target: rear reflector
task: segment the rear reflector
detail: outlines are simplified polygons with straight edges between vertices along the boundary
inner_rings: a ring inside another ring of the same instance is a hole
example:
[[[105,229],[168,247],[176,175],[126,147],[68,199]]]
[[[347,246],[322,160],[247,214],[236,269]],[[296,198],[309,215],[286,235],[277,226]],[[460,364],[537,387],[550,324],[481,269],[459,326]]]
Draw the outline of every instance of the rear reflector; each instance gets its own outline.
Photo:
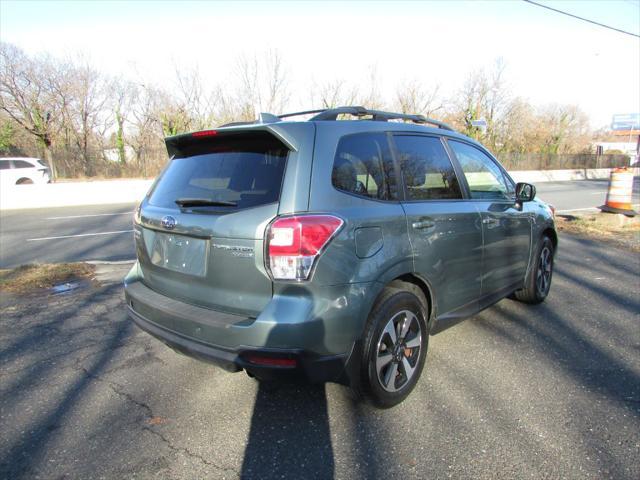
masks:
[[[307,280],[311,273],[315,260],[344,223],[342,219],[331,215],[296,215],[298,216],[281,217],[271,224],[267,232],[268,256],[268,266],[274,279],[283,280]]]
[[[201,137],[209,137],[217,135],[218,132],[215,130],[204,130],[206,131],[201,131],[192,133],[191,136],[196,138]]]
[[[251,363],[257,365],[266,366],[289,367],[297,367],[297,359],[281,358],[265,357],[251,354],[245,358]]]

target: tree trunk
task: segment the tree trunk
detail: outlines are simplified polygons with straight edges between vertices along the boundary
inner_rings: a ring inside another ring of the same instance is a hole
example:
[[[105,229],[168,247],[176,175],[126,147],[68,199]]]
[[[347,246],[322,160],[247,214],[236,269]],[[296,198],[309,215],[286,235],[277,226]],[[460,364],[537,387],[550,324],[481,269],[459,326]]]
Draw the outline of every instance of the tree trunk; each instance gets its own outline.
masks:
[[[45,161],[49,165],[51,178],[51,182],[55,182],[57,178],[57,172],[55,166],[51,149],[51,141],[46,136],[42,141],[43,146]]]

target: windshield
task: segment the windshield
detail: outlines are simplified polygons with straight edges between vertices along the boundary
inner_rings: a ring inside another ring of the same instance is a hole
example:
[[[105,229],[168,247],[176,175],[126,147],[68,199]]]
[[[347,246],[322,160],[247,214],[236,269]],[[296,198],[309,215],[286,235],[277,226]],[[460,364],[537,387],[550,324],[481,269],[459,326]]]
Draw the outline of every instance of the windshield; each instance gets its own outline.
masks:
[[[176,208],[176,204],[186,207],[225,209],[240,209],[261,205],[278,201],[288,152],[287,148],[273,136],[265,132],[254,132],[226,139],[222,137],[204,142],[196,140],[183,151],[189,155],[182,157],[180,151],[172,160],[148,199],[150,205],[167,208]]]

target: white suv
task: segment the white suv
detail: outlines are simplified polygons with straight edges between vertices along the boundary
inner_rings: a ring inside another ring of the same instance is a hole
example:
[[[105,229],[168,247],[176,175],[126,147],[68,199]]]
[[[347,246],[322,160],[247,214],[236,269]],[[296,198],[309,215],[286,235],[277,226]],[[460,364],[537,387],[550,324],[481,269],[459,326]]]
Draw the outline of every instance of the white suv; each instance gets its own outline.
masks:
[[[36,158],[19,158],[0,158],[0,186],[31,184],[45,184],[51,182],[49,168],[44,161]]]

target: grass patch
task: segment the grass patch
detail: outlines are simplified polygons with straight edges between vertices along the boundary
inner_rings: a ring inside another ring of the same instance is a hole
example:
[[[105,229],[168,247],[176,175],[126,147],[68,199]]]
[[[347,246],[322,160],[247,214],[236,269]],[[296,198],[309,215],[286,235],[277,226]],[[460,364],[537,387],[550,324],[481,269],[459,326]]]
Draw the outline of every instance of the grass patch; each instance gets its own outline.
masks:
[[[63,263],[61,264],[31,264],[18,267],[14,269],[0,270],[0,291],[15,293],[27,293],[34,290],[50,288],[57,284],[64,283],[75,280],[93,278],[96,266],[84,263]]]
[[[607,242],[636,252],[640,252],[640,217],[629,218],[618,214],[599,213],[579,216],[565,215],[560,215],[556,217],[556,225],[559,231],[571,234],[583,236]]]

